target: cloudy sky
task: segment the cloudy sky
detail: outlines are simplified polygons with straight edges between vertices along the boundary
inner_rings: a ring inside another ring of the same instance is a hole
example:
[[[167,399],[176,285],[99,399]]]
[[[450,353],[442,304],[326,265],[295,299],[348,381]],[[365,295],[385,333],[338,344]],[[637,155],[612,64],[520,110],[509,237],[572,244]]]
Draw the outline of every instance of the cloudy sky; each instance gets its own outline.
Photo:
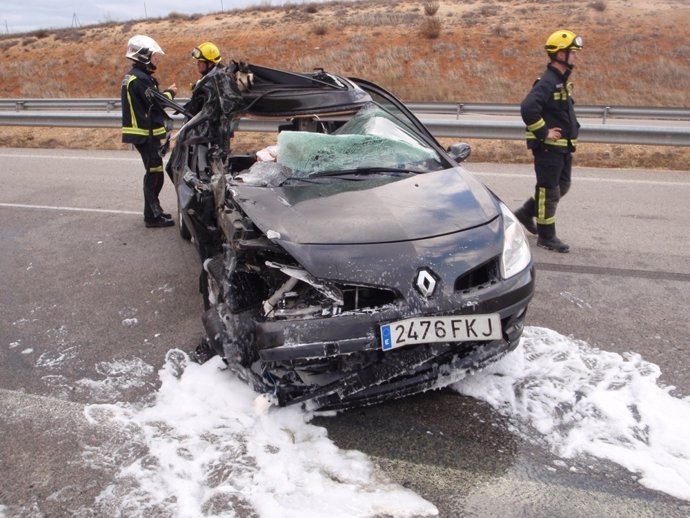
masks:
[[[86,0],[71,0],[65,1],[45,0],[30,0],[26,3],[10,0],[0,0],[0,30],[2,34],[22,33],[39,29],[60,28],[88,25],[111,21],[122,21],[147,18],[164,17],[173,12],[188,14],[198,13],[203,14],[260,5],[281,5],[284,0],[111,0],[100,1]]]

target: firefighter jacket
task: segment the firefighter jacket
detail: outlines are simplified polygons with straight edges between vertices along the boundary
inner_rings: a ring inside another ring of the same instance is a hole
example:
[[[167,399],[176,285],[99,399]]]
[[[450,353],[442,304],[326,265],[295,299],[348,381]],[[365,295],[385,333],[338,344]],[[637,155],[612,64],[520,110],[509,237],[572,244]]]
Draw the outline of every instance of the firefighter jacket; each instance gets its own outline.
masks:
[[[133,144],[144,144],[148,138],[153,138],[159,140],[166,136],[165,122],[167,115],[159,106],[148,99],[145,93],[148,88],[158,89],[158,82],[145,68],[145,66],[136,63],[123,80],[121,91],[122,117],[122,142]],[[167,89],[164,93],[172,100],[175,94]]]
[[[537,149],[541,147],[554,151],[565,153],[575,151],[580,124],[578,123],[574,110],[574,101],[572,97],[572,83],[567,82],[569,73],[563,74],[549,63],[544,74],[535,83],[521,104],[521,115],[526,127],[526,134],[527,144],[530,149]],[[561,138],[557,140],[546,140],[548,129],[554,127],[561,128]]]
[[[225,71],[223,65],[218,64],[211,69],[208,73],[200,78],[194,85],[192,89],[192,94],[190,99],[184,106],[185,110],[192,116],[193,116],[200,112],[205,103],[212,97],[209,93],[209,88],[212,88],[211,80],[215,74],[222,73]]]
[[[195,122],[191,126],[186,123],[188,131],[194,128],[193,132],[197,143],[204,142],[217,145],[223,152],[229,152],[229,140],[233,135],[239,121],[238,116],[245,108],[247,104],[238,87],[235,78],[230,69],[221,65],[217,65],[201,78],[197,82],[193,88],[190,101],[184,105],[185,110]],[[179,138],[183,140],[193,133],[185,131]]]

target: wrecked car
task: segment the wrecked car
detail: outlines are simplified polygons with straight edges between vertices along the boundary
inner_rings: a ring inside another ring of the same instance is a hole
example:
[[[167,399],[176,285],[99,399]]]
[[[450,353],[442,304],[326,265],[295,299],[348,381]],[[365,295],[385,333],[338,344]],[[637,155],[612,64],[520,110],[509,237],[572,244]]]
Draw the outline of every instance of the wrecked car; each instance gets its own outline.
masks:
[[[376,403],[446,386],[508,353],[517,346],[534,288],[533,262],[523,230],[509,209],[485,186],[459,165],[470,149],[461,143],[446,150],[397,98],[371,82],[324,72],[295,73],[244,63],[244,73],[254,81],[241,94],[230,72],[219,73],[209,88],[203,110],[189,119],[175,136],[175,145],[167,166],[177,191],[180,234],[197,246],[202,264],[200,283],[206,309],[202,316],[210,351],[221,356],[231,370],[278,405],[304,403],[315,409],[335,409]],[[231,136],[248,129],[262,136],[262,143],[249,153],[233,153]]]

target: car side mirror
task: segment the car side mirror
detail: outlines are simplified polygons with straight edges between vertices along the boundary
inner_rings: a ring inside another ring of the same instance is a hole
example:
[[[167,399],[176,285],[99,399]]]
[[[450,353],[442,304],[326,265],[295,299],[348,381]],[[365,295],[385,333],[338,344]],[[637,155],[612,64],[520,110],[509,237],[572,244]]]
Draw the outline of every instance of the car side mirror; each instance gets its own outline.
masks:
[[[461,142],[457,142],[448,147],[447,151],[450,157],[458,163],[460,163],[465,160],[470,156],[471,152],[471,148],[469,144]]]

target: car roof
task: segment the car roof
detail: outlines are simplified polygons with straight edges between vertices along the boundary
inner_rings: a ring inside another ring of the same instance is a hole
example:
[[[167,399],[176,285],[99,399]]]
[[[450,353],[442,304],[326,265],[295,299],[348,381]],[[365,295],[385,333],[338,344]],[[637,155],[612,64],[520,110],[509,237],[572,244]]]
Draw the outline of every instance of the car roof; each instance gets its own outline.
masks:
[[[356,111],[366,104],[372,102],[371,96],[352,81],[344,77],[318,69],[310,73],[296,73],[253,64],[247,64],[253,76],[254,82],[249,91],[242,94],[249,103],[248,114],[257,117],[283,117],[315,115],[329,115],[344,112]]]

